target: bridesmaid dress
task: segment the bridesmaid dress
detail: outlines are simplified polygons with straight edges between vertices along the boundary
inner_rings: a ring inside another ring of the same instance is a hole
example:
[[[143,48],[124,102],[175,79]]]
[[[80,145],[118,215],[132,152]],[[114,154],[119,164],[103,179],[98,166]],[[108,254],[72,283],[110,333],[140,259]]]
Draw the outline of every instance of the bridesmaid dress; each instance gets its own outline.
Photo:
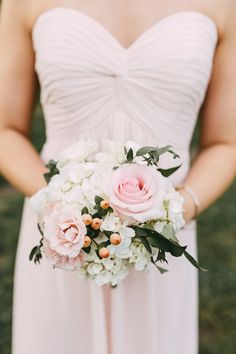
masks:
[[[209,83],[218,36],[216,24],[207,16],[199,12],[187,11],[172,14],[154,23],[126,49],[105,27],[89,16],[75,9],[66,7],[57,7],[45,11],[37,18],[32,31],[32,39],[35,52],[35,67],[41,86],[41,102],[45,118],[47,139],[40,155],[45,162],[52,158],[73,139],[82,137],[96,139],[100,145],[101,137],[119,141],[134,140],[143,145],[168,143],[181,155],[182,166],[173,176],[173,184],[181,183],[187,175],[190,163],[189,148],[197,117]],[[92,282],[79,279],[75,272],[65,272],[51,267],[46,259],[39,266],[28,261],[29,252],[40,238],[36,225],[36,216],[29,203],[29,198],[25,198],[16,260],[14,284],[12,354],[198,354],[198,271],[184,258],[170,258],[167,266],[169,271],[162,276],[152,264],[147,273],[132,271],[117,288],[99,287]],[[197,258],[196,231],[196,222],[191,220],[178,234],[181,243],[188,245],[189,252]]]

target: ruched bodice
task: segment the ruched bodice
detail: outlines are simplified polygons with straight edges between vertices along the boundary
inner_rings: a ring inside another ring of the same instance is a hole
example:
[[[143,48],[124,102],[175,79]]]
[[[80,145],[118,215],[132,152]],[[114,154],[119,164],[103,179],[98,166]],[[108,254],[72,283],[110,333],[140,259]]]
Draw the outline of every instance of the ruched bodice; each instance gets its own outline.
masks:
[[[181,12],[168,16],[152,25],[126,48],[102,25],[89,16],[71,8],[57,7],[43,12],[34,23],[32,37],[35,54],[35,66],[41,86],[41,102],[45,118],[47,139],[41,154],[43,161],[52,158],[66,145],[81,136],[96,139],[98,143],[103,138],[123,141],[132,139],[142,144],[170,144],[181,154],[182,166],[173,176],[175,183],[183,180],[189,169],[189,147],[197,117],[209,83],[218,35],[217,28],[213,20],[199,12]],[[153,265],[148,273],[134,271],[115,289],[97,287],[93,282],[78,279],[76,272],[64,272],[54,268],[44,259],[39,267],[28,261],[29,252],[40,239],[37,223],[37,217],[26,197],[22,218],[15,270],[12,354],[66,354],[176,354],[198,354],[198,271],[183,257],[170,259],[163,267],[170,267],[170,271],[161,275]],[[196,224],[194,219],[179,231],[178,238],[193,256],[197,258]]]
[[[128,48],[124,48],[121,44],[105,27],[89,16],[73,8],[57,7],[45,11],[37,18],[32,31],[33,43],[36,55],[35,67],[41,84],[41,101],[46,122],[47,140],[42,153],[45,159],[50,158],[70,139],[84,135],[95,137],[103,134],[111,138],[121,139],[134,138],[141,143],[155,141],[157,144],[161,142],[171,144],[182,154],[187,154],[198,112],[205,96],[211,72],[214,52],[218,36],[216,25],[209,17],[199,12],[179,12],[168,16],[154,23],[133,42]]]

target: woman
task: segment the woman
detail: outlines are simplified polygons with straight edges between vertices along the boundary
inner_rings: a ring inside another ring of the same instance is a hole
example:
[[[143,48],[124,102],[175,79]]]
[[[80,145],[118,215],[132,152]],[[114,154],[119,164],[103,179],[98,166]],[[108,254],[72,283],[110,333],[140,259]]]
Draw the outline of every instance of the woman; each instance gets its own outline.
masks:
[[[231,1],[208,3],[204,1],[114,1],[60,1],[4,0],[1,13],[0,51],[0,171],[11,183],[26,196],[22,219],[15,271],[13,321],[13,354],[79,354],[196,354],[198,350],[198,306],[197,271],[183,258],[169,261],[170,272],[160,275],[154,267],[148,274],[132,272],[118,288],[100,287],[76,277],[75,273],[53,270],[46,261],[37,267],[28,261],[29,251],[39,237],[36,225],[36,217],[30,207],[28,197],[45,185],[43,174],[45,170],[44,163],[54,156],[75,137],[90,137],[100,141],[102,137],[124,141],[131,138],[141,144],[158,144],[165,142],[174,146],[181,156],[183,163],[173,181],[184,197],[186,226],[178,235],[192,254],[196,256],[196,216],[222,194],[234,178],[236,162],[236,101],[234,95],[236,87],[236,67],[234,63],[236,48],[236,26],[234,16],[236,5]],[[47,140],[39,157],[35,151],[28,136],[32,113],[37,75],[41,88],[41,98],[46,124]],[[189,163],[189,146],[198,114],[202,106],[201,149],[190,169]]]

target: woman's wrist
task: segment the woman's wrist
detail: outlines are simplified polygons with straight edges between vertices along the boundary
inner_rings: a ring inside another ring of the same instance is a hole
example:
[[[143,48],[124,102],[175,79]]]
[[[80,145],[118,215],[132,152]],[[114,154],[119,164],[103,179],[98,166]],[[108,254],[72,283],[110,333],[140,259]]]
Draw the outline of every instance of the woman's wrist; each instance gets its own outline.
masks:
[[[197,217],[199,209],[199,201],[197,196],[191,188],[185,185],[178,185],[177,187],[176,185],[176,190],[180,193],[184,200],[183,208],[184,212],[184,217],[185,221],[189,221],[195,219]]]

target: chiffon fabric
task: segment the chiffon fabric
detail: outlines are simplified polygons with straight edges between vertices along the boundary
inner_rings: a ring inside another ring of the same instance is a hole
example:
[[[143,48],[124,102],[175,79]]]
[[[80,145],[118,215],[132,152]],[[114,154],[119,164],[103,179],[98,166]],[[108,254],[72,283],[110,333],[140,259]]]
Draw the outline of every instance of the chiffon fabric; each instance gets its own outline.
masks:
[[[41,103],[45,119],[47,140],[41,152],[41,158],[45,162],[56,156],[61,149],[80,137],[96,139],[100,145],[102,138],[120,141],[133,140],[143,145],[171,144],[181,157],[182,166],[172,177],[173,184],[181,183],[187,175],[190,164],[189,147],[199,111],[204,100],[211,74],[218,34],[216,25],[211,18],[199,12],[185,11],[170,15],[154,23],[126,48],[102,25],[88,15],[73,8],[58,7],[47,10],[40,14],[33,26],[32,41],[35,53],[35,67],[41,87]],[[28,260],[30,249],[40,240],[36,216],[29,203],[29,199],[25,198],[15,266],[13,314],[12,354],[198,354],[198,271],[184,258],[168,258],[169,262],[165,267],[170,270],[162,276],[152,264],[147,272],[132,271],[117,288],[99,287],[91,281],[79,279],[76,273],[53,269],[47,260],[43,260],[40,265],[35,265]],[[182,244],[188,245],[188,251],[197,258],[196,223],[192,220],[179,232],[178,237]],[[163,165],[168,166],[170,159],[163,159]]]

